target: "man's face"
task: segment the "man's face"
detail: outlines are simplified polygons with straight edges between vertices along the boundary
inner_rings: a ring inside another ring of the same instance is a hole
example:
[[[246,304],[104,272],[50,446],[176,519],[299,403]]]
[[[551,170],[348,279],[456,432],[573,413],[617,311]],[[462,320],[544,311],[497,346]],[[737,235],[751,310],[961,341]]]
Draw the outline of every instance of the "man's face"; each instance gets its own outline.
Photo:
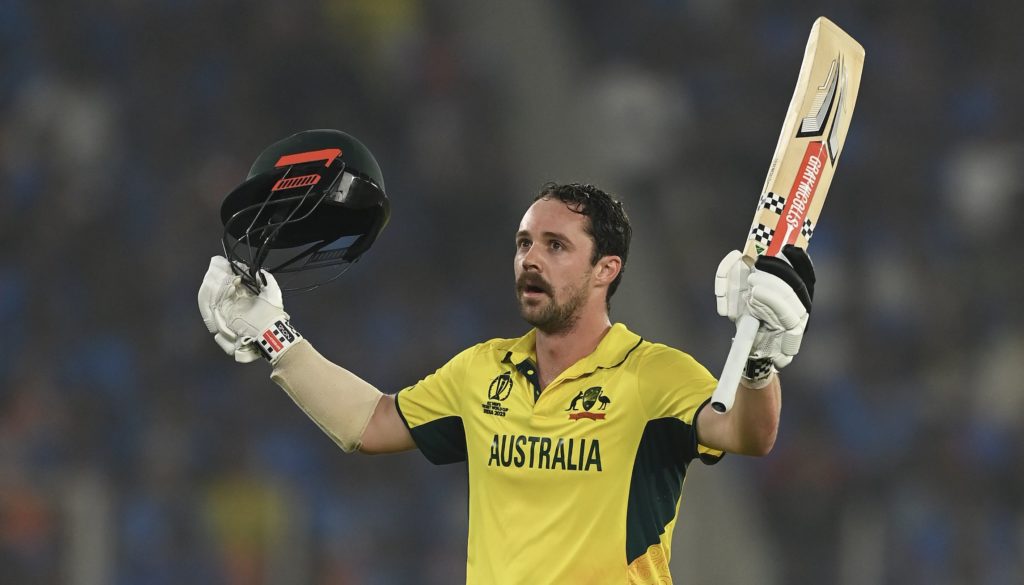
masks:
[[[589,218],[570,209],[567,205],[557,199],[542,199],[535,202],[527,211],[522,220],[516,236],[515,274],[516,280],[516,294],[521,314],[526,321],[546,333],[558,333],[568,330],[576,323],[583,308],[597,296],[592,281],[594,269],[590,262],[594,244],[592,238],[584,231]]]

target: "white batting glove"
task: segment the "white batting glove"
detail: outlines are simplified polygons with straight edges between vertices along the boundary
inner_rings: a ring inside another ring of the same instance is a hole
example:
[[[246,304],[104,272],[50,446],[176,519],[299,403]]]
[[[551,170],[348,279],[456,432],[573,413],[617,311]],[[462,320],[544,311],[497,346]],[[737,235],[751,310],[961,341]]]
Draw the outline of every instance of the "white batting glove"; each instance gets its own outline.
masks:
[[[714,289],[716,298],[716,306],[718,314],[729,319],[734,322],[746,311],[746,305],[749,287],[747,283],[747,279],[751,269],[743,260],[743,254],[738,250],[733,250],[726,255],[720,263],[716,272]]]
[[[788,365],[798,353],[809,314],[797,295],[785,281],[775,275],[755,270],[748,278],[749,288],[747,312],[761,322],[751,350],[750,359],[755,360],[769,358],[776,369],[780,369]]]
[[[224,257],[214,255],[199,291],[198,298],[200,312],[209,331],[214,334],[215,341],[226,353],[242,363],[251,362],[262,356],[272,363],[276,362],[283,353],[303,337],[290,325],[288,313],[284,312],[281,290],[273,276],[264,270],[260,273],[266,283],[257,296],[243,284],[241,277],[234,274],[229,263]]]
[[[759,384],[766,385],[770,380],[773,370],[782,368],[789,364],[798,353],[807,324],[811,308],[816,280],[812,262],[804,250],[788,244],[777,257],[759,257],[748,279],[750,289],[747,303],[748,313],[762,321],[743,376],[755,387]]]
[[[716,273],[715,292],[718,313],[734,321],[746,313],[758,319],[760,323],[743,375],[745,386],[756,388],[767,386],[775,371],[788,365],[798,353],[809,316],[815,281],[812,263],[804,250],[787,245],[777,257],[760,256],[752,270],[745,264],[739,251],[732,251],[722,260]]]
[[[216,301],[223,296],[226,288],[231,286],[237,276],[233,272],[228,261],[223,256],[213,256],[198,293],[198,301],[200,312],[209,332],[214,334],[214,340],[227,354],[235,357],[236,361],[246,363],[253,361],[259,357],[258,351],[249,346],[243,346],[238,343],[237,335],[229,331],[222,331],[216,314]]]

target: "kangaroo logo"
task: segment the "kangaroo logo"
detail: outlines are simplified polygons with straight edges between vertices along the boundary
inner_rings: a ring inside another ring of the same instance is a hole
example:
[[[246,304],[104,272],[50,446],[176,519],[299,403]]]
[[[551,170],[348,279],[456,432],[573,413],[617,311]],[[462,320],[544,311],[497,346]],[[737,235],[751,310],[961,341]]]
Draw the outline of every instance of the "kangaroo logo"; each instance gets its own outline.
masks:
[[[590,412],[595,405],[599,405],[596,410],[600,411],[604,411],[611,402],[610,398],[603,394],[603,390],[600,386],[595,386],[579,392],[572,400],[566,411],[571,412],[568,416],[570,420],[578,420],[582,418],[593,420],[604,420],[606,415],[604,412]],[[583,411],[579,411],[578,407],[582,402]]]

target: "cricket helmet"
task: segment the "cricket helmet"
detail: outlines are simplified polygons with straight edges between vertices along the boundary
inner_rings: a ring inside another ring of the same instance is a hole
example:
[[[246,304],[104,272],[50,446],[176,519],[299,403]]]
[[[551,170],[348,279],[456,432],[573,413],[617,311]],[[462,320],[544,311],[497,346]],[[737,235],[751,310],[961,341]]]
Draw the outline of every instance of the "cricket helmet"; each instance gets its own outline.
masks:
[[[258,270],[266,270],[277,276],[303,272],[312,278],[288,279],[282,283],[286,290],[311,289],[337,277],[369,249],[389,220],[390,206],[379,165],[367,147],[352,136],[337,130],[320,129],[299,132],[272,144],[257,157],[245,180],[225,197],[220,210],[224,231],[222,241],[226,257],[251,288],[259,289]]]

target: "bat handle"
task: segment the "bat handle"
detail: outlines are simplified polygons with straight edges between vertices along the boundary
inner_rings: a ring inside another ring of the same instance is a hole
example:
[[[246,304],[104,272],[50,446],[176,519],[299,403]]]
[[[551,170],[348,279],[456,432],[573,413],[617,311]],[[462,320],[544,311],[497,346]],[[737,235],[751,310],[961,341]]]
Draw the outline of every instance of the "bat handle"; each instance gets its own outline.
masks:
[[[737,320],[737,330],[719,380],[718,385],[712,395],[712,408],[719,413],[726,413],[732,408],[742,372],[753,345],[754,339],[760,324],[759,320],[752,316],[743,313]]]

